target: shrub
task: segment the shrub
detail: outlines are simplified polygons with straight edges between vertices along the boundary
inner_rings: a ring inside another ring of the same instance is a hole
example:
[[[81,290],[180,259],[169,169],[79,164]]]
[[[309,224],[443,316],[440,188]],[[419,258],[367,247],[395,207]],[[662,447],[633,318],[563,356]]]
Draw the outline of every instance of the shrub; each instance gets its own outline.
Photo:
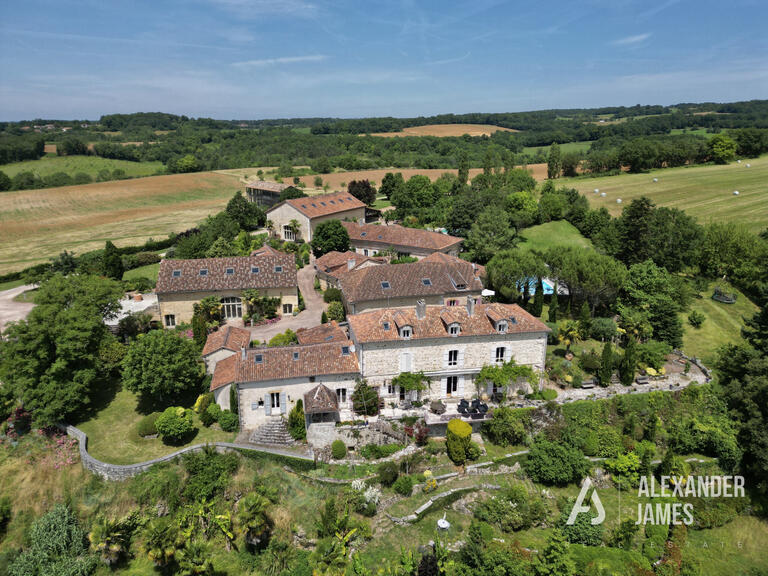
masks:
[[[413,486],[413,477],[406,475],[400,475],[397,479],[393,484],[393,488],[396,493],[406,497],[410,496],[412,494]]]
[[[697,329],[701,327],[706,318],[704,314],[698,311],[694,310],[688,315],[688,321],[691,326]]]
[[[343,305],[341,302],[334,301],[329,304],[327,311],[327,316],[329,320],[334,320],[338,322],[344,321],[346,317]]]
[[[160,414],[156,412],[145,416],[140,420],[137,426],[137,431],[139,436],[142,437],[150,436],[158,434],[158,431],[156,427],[156,422]]]
[[[434,456],[446,452],[446,447],[445,443],[429,438],[427,441],[426,448],[427,453]]]
[[[593,512],[581,513],[577,515],[574,523],[569,526],[566,522],[571,511],[566,509],[561,516],[560,521],[563,534],[568,541],[572,543],[588,546],[599,546],[602,542],[604,528],[602,524],[592,525],[591,519],[597,515]]]
[[[173,443],[180,443],[190,436],[195,429],[189,411],[181,407],[170,407],[157,417],[155,424],[157,431],[164,440]]]
[[[12,506],[11,501],[9,496],[3,496],[0,500],[0,534],[4,533],[11,519],[12,515]]]
[[[288,418],[288,430],[294,440],[302,440],[306,439],[306,435],[305,414],[303,408],[303,400],[299,398],[289,413]]]
[[[466,450],[466,455],[467,459],[471,461],[475,461],[479,458],[481,454],[481,450],[478,444],[474,442],[470,442]]]
[[[398,466],[395,462],[387,461],[379,464],[377,468],[378,477],[381,484],[388,487],[393,485],[397,479],[399,474],[399,470]]]
[[[180,502],[181,486],[181,479],[177,467],[164,463],[153,466],[130,481],[129,492],[139,505],[153,506],[161,500],[172,510],[176,509]]]
[[[377,391],[373,388],[369,386],[365,380],[359,380],[356,385],[351,397],[354,411],[358,414],[369,415],[374,415],[378,414],[379,398]]]
[[[525,471],[534,482],[550,485],[563,485],[580,480],[587,473],[588,465],[582,453],[577,449],[566,445],[558,444],[539,438],[532,446],[524,464]]]
[[[381,445],[371,443],[361,447],[360,454],[366,459],[374,460],[387,457],[403,449],[404,445],[397,443],[393,443]]]
[[[219,416],[218,421],[223,431],[228,432],[233,432],[237,430],[239,426],[239,419],[237,415],[229,410],[222,410]]]
[[[666,360],[666,356],[671,352],[671,347],[667,343],[654,340],[649,340],[646,342],[636,345],[637,357],[639,362],[657,370],[661,369],[664,365]]]
[[[540,391],[540,395],[543,400],[547,401],[551,401],[557,398],[557,391],[551,388],[547,388]]]
[[[213,393],[210,392],[199,395],[193,407],[193,409],[197,414],[201,414],[206,411],[209,405],[214,402],[214,398]]]
[[[595,318],[591,320],[590,331],[590,337],[596,340],[605,341],[609,341],[616,335],[617,327],[613,319],[609,318]]]
[[[501,490],[498,494],[483,501],[476,507],[475,518],[496,526],[505,533],[530,528],[533,524],[542,521],[546,516],[546,507],[541,499],[534,494],[530,494],[522,484],[515,484]]]
[[[335,302],[342,302],[342,296],[341,292],[338,288],[332,287],[328,287],[324,293],[323,298],[324,302],[328,303]]]
[[[463,465],[467,458],[467,452],[470,446],[472,429],[469,424],[459,419],[451,419],[447,425],[446,444],[447,452],[450,459],[457,465]]]
[[[343,459],[347,453],[347,448],[343,441],[339,439],[335,439],[331,445],[331,449],[332,457],[337,460]]]
[[[221,407],[215,402],[208,406],[204,414],[201,414],[200,417],[202,422],[205,426],[209,426],[215,422],[218,422],[222,411]]]
[[[321,323],[324,324],[328,322],[328,318],[327,313],[325,310],[323,310],[321,316]]]
[[[589,351],[582,354],[579,358],[579,367],[586,372],[593,374],[597,373],[601,365],[601,358],[598,354],[593,351]]]
[[[212,448],[208,447],[200,452],[183,454],[183,464],[188,476],[183,491],[183,495],[189,502],[200,502],[208,500],[221,493],[227,488],[231,477],[237,470],[239,466],[239,455],[233,452],[222,454],[217,452]]]
[[[521,443],[525,437],[525,430],[523,422],[517,417],[515,411],[508,407],[501,407],[494,410],[492,418],[483,424],[483,432],[488,439],[493,443],[502,446],[512,445]]]

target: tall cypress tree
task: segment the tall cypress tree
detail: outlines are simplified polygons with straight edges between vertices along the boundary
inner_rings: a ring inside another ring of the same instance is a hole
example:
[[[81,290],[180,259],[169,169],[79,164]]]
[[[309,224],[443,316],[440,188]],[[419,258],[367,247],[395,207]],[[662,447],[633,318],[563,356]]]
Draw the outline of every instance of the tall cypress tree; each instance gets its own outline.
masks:
[[[602,352],[601,363],[598,373],[599,382],[601,386],[607,386],[610,382],[613,371],[613,366],[614,356],[611,341],[605,342]]]
[[[562,159],[560,147],[556,142],[553,142],[549,150],[547,157],[547,178],[550,179],[559,178],[562,168]]]
[[[541,278],[538,278],[538,280],[531,310],[532,314],[537,317],[541,317],[542,313],[544,300],[544,296],[543,283]]]
[[[584,340],[589,336],[591,325],[591,317],[589,303],[585,300],[581,307],[579,321],[581,335]]]
[[[637,357],[634,336],[630,336],[628,340],[620,366],[620,379],[622,384],[626,386],[631,385],[634,379],[637,362]]]
[[[557,285],[555,285],[552,296],[550,302],[548,317],[548,321],[551,323],[556,323],[558,319],[558,304]]]
[[[124,269],[121,256],[119,251],[111,241],[106,241],[102,264],[102,272],[105,277],[111,278],[117,280],[122,280]]]

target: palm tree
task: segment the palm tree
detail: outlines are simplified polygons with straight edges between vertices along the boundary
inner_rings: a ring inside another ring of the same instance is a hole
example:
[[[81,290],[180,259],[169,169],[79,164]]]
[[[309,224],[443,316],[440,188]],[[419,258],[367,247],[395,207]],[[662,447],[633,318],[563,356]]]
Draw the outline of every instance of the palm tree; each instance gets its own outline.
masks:
[[[300,230],[300,223],[297,219],[292,219],[287,226],[289,230],[293,233],[294,240],[297,239],[299,230]]]
[[[109,566],[117,563],[126,551],[129,536],[122,522],[102,516],[96,519],[88,538],[92,549],[99,554],[102,561]]]
[[[272,522],[267,513],[269,502],[264,496],[255,492],[251,492],[238,502],[237,519],[240,532],[242,533],[247,543],[253,546],[258,546],[270,531],[272,527]]]
[[[180,570],[179,574],[182,576],[209,576],[213,574],[213,567],[210,558],[210,554],[206,545],[197,541],[189,540],[179,552],[179,566]]]
[[[571,345],[580,341],[581,341],[580,329],[579,322],[570,320],[563,324],[559,331],[558,339],[561,343],[565,343],[567,352],[570,352]]]
[[[159,518],[152,521],[147,527],[144,532],[144,541],[143,550],[154,564],[159,567],[163,567],[173,560],[176,554],[178,547],[178,534],[176,526],[170,522],[167,518]]]

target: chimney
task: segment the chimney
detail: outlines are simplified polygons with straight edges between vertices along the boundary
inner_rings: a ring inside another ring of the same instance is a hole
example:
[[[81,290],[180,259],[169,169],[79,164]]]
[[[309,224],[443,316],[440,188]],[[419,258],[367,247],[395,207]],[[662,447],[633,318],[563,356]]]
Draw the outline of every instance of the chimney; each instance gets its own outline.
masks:
[[[356,263],[356,259],[348,259],[347,262],[347,270],[350,270],[355,267]]]
[[[241,347],[241,360],[245,361],[246,359],[246,348],[242,346]]]
[[[473,297],[469,296],[467,298],[467,310],[469,317],[473,316],[475,307],[475,300]]]
[[[418,319],[423,319],[426,315],[426,301],[423,299],[418,299],[416,305],[416,315]]]

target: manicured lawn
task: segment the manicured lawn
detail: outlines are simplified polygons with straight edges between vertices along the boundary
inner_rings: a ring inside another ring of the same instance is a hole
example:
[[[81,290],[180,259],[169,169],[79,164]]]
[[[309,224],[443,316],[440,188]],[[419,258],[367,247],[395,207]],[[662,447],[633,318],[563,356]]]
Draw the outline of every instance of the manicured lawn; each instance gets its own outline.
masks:
[[[163,165],[160,161],[152,162],[134,162],[123,160],[108,159],[97,156],[46,156],[36,160],[31,160],[3,165],[1,170],[12,178],[20,172],[27,171],[33,172],[44,178],[56,172],[64,172],[72,176],[80,172],[86,173],[95,179],[99,172],[105,169],[111,171],[122,169],[127,177],[138,177],[154,175],[163,170]]]
[[[713,221],[726,221],[735,222],[754,232],[762,231],[768,224],[768,154],[759,158],[744,160],[739,164],[735,162],[727,165],[709,165],[662,169],[640,174],[623,173],[619,175],[595,178],[560,179],[559,184],[575,188],[587,196],[593,207],[606,207],[613,216],[619,215],[623,207],[633,199],[642,196],[648,196],[656,205],[678,208],[695,217],[703,224]],[[606,193],[605,198],[593,193],[594,188]],[[740,191],[738,196],[732,195],[735,190]],[[619,197],[623,203],[616,204]],[[654,176],[659,181],[653,182]]]
[[[372,206],[372,208],[380,210],[384,208],[390,207],[392,205],[390,201],[383,195],[381,196],[377,196],[377,200]]]
[[[0,284],[0,291],[5,291],[22,285],[25,283],[23,279],[13,280],[1,283]]]
[[[558,246],[568,247],[572,246],[580,248],[592,248],[592,244],[590,240],[586,238],[571,224],[564,220],[550,222],[524,229],[520,233],[521,241],[518,245],[519,249],[542,251]]]
[[[576,152],[584,152],[588,151],[592,143],[591,141],[580,141],[578,142],[572,142],[560,144],[561,153]],[[540,150],[547,154],[550,146],[540,146],[536,147],[525,147],[522,151],[526,154],[535,154]]]
[[[711,298],[715,284],[714,281],[702,294],[702,298],[693,300],[691,309],[703,313],[706,318],[701,327],[697,329],[691,326],[687,319],[689,312],[681,313],[684,328],[683,349],[688,356],[696,356],[702,359],[706,366],[711,367],[716,357],[718,349],[725,344],[737,342],[741,337],[741,329],[744,325],[743,318],[752,316],[757,310],[757,306],[739,291],[733,288],[737,295],[737,301],[733,304],[727,304],[716,301]]]
[[[143,277],[156,281],[158,276],[160,262],[132,269],[124,272],[123,276],[123,280],[128,280]]]
[[[145,439],[138,436],[136,428],[143,415],[138,412],[138,396],[127,390],[119,390],[109,404],[88,420],[75,425],[89,437],[88,451],[94,457],[100,460],[116,464],[128,464],[140,462],[159,457],[173,452],[184,446],[168,446],[159,439]],[[190,445],[216,441],[232,442],[237,434],[219,431],[204,427],[195,414],[194,419],[199,432],[186,445]]]

